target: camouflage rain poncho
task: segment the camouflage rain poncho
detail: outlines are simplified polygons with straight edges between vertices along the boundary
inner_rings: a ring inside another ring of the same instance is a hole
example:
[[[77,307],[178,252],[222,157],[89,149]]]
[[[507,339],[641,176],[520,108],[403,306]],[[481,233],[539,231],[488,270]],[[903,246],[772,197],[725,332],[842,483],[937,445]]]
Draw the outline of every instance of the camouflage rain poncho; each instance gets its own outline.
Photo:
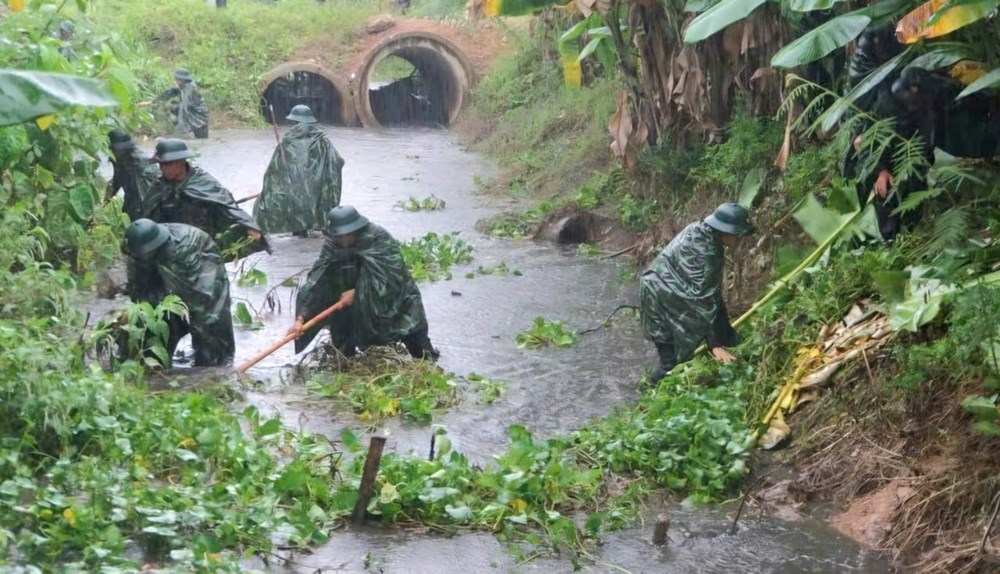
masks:
[[[175,94],[179,95],[180,100],[177,112],[176,128],[178,132],[192,132],[208,127],[208,107],[201,95],[197,90],[195,82],[190,81],[177,88]]]
[[[399,243],[383,228],[371,223],[360,231],[356,244],[350,248],[338,247],[331,238],[327,240],[319,257],[309,273],[297,296],[296,313],[308,320],[335,303],[343,292],[352,288],[356,290],[354,302],[348,309],[334,313],[322,326],[329,328],[333,344],[339,348],[356,345],[361,347],[395,342],[418,330],[428,328],[420,292],[403,261]],[[307,332],[296,341],[296,353],[304,350],[322,327],[317,327]]]
[[[133,301],[146,301],[156,306],[167,294],[175,294],[188,306],[189,322],[175,316],[171,316],[168,350],[171,357],[179,341],[186,334],[190,332],[195,353],[195,366],[215,366],[232,364],[235,346],[233,332],[229,283],[224,264],[215,243],[208,234],[192,226],[175,223],[166,223],[170,237],[151,260],[145,261],[129,258],[129,295]]]
[[[216,240],[222,253],[226,253],[234,243],[245,238],[247,229],[261,231],[259,227],[249,214],[239,208],[230,192],[208,173],[196,166],[189,166],[188,178],[180,182],[169,182],[161,177],[143,199],[142,216],[160,223],[183,223],[194,226],[206,232]],[[243,257],[255,252],[267,249],[267,241],[263,239],[240,251],[239,256]]]
[[[123,210],[129,217],[133,221],[141,217],[142,207],[142,198],[148,194],[148,190],[159,180],[160,176],[158,165],[145,157],[136,146],[125,153],[123,158],[119,159],[113,157],[112,162],[114,171],[112,179],[109,183],[106,194],[108,198],[113,197],[120,190],[124,191]]]
[[[271,233],[319,230],[327,228],[327,212],[340,204],[343,160],[321,129],[311,124],[300,123],[291,128],[284,136],[274,152],[264,178],[263,190],[254,207],[254,218],[265,232]]]
[[[640,282],[640,314],[644,335],[656,344],[673,344],[679,362],[687,361],[701,342],[706,340],[710,347],[729,346],[737,342],[738,337],[729,323],[723,297],[724,248],[715,231],[704,222],[696,222],[689,225],[677,235],[657,257],[651,266],[642,276]]]

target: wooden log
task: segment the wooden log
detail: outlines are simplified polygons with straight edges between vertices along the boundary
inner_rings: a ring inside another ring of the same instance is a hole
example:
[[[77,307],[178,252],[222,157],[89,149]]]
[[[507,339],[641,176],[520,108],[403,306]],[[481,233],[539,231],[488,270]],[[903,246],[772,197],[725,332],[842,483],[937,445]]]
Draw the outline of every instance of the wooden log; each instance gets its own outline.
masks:
[[[368,504],[374,492],[374,484],[376,479],[383,450],[385,444],[386,438],[381,436],[373,436],[371,439],[368,454],[365,461],[358,497],[352,516],[352,525],[358,525],[363,524]]]

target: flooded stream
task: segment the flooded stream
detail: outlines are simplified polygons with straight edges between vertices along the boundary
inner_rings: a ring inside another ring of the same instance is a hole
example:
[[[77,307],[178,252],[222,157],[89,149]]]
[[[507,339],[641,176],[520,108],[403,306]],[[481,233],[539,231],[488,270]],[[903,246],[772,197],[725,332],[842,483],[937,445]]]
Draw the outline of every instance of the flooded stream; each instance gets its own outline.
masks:
[[[442,352],[439,366],[460,376],[476,373],[506,383],[504,391],[492,405],[479,404],[474,395],[433,420],[447,429],[455,448],[481,464],[506,447],[508,425],[522,423],[542,438],[574,429],[638,397],[637,383],[644,367],[655,360],[655,350],[643,340],[636,319],[618,318],[612,327],[583,337],[580,344],[568,349],[519,350],[514,335],[529,328],[535,317],[562,321],[577,330],[598,325],[616,306],[637,300],[636,283],[626,263],[580,256],[554,246],[485,237],[474,230],[475,221],[515,205],[515,200],[478,194],[476,180],[489,178],[495,169],[479,157],[462,149],[454,135],[444,130],[368,130],[325,128],[345,161],[343,203],[351,205],[402,241],[431,232],[456,232],[475,248],[473,263],[453,269],[453,280],[420,283],[434,345]],[[748,514],[735,537],[726,535],[733,508],[717,507],[689,511],[670,505],[673,524],[670,544],[663,548],[651,546],[652,520],[663,506],[651,504],[645,524],[607,534],[587,572],[885,572],[888,568],[814,518],[794,523]],[[538,559],[520,562],[490,534],[463,534],[448,538],[409,534],[390,528],[369,527],[336,532],[326,545],[294,558],[296,565],[271,566],[273,572],[370,572],[405,573],[482,572],[572,572],[569,560]],[[342,428],[363,429],[356,416],[306,393],[302,385],[287,383],[289,367],[299,361],[290,345],[261,361],[249,374],[264,385],[243,394],[266,415],[280,416],[287,425],[337,438]],[[234,130],[215,132],[210,140],[191,143],[201,152],[198,163],[240,198],[257,193],[275,143],[273,131]],[[310,238],[272,237],[273,255],[252,257],[244,263],[266,272],[270,285],[248,288],[232,285],[233,298],[261,310],[266,293],[287,278],[311,266],[324,241],[315,234]],[[282,336],[294,319],[294,295],[291,287],[277,287],[281,310],[261,314],[261,330],[236,329],[236,365],[250,358]],[[378,431],[388,434],[387,450],[426,456],[433,427],[391,423]],[[398,202],[432,195],[447,202],[444,211],[409,213],[395,206]],[[468,271],[501,264],[518,273],[465,276]],[[250,213],[251,201],[241,205]]]

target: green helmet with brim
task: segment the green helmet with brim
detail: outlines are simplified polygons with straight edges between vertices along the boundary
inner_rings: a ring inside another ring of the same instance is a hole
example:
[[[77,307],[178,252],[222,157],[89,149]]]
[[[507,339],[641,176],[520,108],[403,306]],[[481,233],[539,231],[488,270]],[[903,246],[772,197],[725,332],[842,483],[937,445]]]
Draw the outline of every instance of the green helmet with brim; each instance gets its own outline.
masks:
[[[133,255],[140,258],[146,257],[164,244],[169,239],[169,232],[166,227],[151,220],[143,218],[132,222],[126,230],[125,236],[128,250]]]
[[[360,214],[354,207],[347,205],[341,205],[329,210],[328,217],[329,226],[326,234],[331,237],[335,237],[345,235],[360,230],[369,224],[369,220]]]

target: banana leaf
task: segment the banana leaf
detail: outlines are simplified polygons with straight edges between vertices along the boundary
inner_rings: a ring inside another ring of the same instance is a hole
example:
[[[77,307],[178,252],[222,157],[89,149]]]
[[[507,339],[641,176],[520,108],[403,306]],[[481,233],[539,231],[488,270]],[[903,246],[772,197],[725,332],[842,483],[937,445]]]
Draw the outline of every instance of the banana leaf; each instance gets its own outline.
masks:
[[[73,105],[93,107],[113,107],[119,104],[97,80],[64,74],[31,71],[11,70],[0,70],[0,126],[12,125],[49,115]]]
[[[724,0],[700,14],[690,23],[684,33],[684,42],[690,44],[704,40],[732,24],[744,19],[768,0]]]
[[[821,10],[827,10],[831,8],[836,4],[845,1],[843,0],[789,0],[788,6],[791,10],[799,12],[805,12]]]
[[[939,37],[985,18],[998,7],[1000,0],[976,0],[969,2],[948,2],[948,0],[930,0],[912,11],[902,18],[898,24],[896,30],[897,39],[904,44],[911,44],[923,39]]]
[[[843,115],[857,100],[884,80],[904,61],[909,57],[911,51],[907,50],[899,54],[883,64],[855,86],[846,94],[835,102],[819,117],[814,125],[818,124],[821,132],[828,132],[835,127]]]
[[[554,0],[485,0],[483,7],[484,13],[489,16],[515,16],[526,15],[550,6],[559,5],[565,3]]]
[[[917,67],[929,70],[936,70],[950,67],[962,60],[970,58],[971,55],[968,44],[957,42],[941,42],[933,45],[931,49],[925,53],[915,58],[905,67]]]
[[[1000,86],[1000,68],[996,68],[975,81],[964,89],[957,97],[960,99],[982,90]]]
[[[784,47],[775,54],[771,61],[772,67],[781,68],[792,68],[806,64],[822,58],[858,37],[868,26],[872,20],[870,16],[856,11],[834,18],[805,34]]]

